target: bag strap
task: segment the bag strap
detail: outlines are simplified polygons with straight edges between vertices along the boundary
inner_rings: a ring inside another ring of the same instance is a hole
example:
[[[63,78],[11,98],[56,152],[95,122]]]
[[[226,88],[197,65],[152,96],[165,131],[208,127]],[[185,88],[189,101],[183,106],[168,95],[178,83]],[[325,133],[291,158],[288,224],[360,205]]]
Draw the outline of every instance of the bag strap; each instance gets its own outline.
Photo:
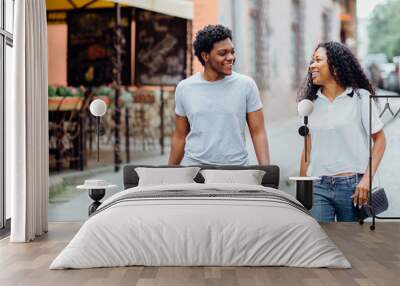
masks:
[[[379,168],[379,166],[375,174],[372,179],[372,190],[377,189],[381,186],[381,178]],[[363,113],[363,109],[361,95],[359,92],[359,90],[355,88],[353,88],[356,94],[359,99],[359,107],[361,118],[360,117],[362,125],[363,124],[362,119]],[[374,187],[373,185],[374,179],[376,176],[378,180],[378,184]],[[367,138],[368,136],[370,134],[367,134]],[[369,118],[369,114],[368,112],[368,116]],[[370,140],[370,138],[367,139]],[[369,101],[369,98],[368,99]],[[365,129],[365,126],[364,127]]]

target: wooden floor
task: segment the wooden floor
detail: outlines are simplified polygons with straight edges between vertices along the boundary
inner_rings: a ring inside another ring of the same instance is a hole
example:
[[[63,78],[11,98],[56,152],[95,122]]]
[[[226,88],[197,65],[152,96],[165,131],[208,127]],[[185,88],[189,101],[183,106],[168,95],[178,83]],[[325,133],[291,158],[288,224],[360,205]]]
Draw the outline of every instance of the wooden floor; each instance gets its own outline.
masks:
[[[0,286],[35,285],[66,285],[70,286],[81,285],[136,285],[140,286],[165,285],[169,286],[188,285],[225,285],[230,286],[239,285],[254,286],[269,285],[381,285],[387,286],[394,285],[400,285],[400,222],[378,222],[376,231],[370,231],[368,223],[362,226],[354,223],[347,223],[327,224],[322,226],[343,252],[352,264],[353,268],[348,270],[330,269],[311,269],[280,267],[131,267],[76,270],[48,270],[49,264],[73,236],[80,227],[80,223],[51,223],[49,233],[42,238],[27,244],[10,244],[7,238],[0,241]]]

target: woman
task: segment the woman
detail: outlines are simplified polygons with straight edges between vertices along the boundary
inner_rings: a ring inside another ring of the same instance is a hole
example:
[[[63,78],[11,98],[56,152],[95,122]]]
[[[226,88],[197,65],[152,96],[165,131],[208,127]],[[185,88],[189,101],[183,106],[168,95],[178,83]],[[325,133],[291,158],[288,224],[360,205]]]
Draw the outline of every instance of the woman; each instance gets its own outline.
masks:
[[[299,93],[301,99],[311,99],[314,103],[314,111],[309,117],[310,132],[308,141],[307,156],[309,160],[305,162],[304,149],[301,157],[300,176],[317,176],[321,179],[315,183],[311,213],[316,220],[325,222],[333,221],[357,221],[358,208],[368,202],[368,195],[370,180],[369,173],[369,95],[374,94],[374,90],[364,73],[357,59],[347,47],[337,42],[327,42],[318,45],[315,50],[304,86]],[[386,143],[383,128],[383,124],[379,118],[376,105],[372,103],[372,138],[374,143],[372,153],[372,176],[374,175],[379,165],[384,153]]]

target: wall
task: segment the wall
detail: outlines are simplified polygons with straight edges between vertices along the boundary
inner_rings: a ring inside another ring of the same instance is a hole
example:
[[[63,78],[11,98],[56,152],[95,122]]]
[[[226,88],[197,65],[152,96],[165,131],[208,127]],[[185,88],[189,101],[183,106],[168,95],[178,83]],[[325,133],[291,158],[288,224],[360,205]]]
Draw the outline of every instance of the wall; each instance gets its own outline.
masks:
[[[48,80],[50,85],[67,85],[67,24],[49,24],[48,27]]]
[[[282,0],[278,1],[266,0],[244,0],[234,2],[234,13],[233,30],[237,55],[237,63],[235,69],[239,72],[252,76],[258,81],[265,106],[265,116],[268,121],[278,121],[296,115],[297,109],[296,97],[297,89],[295,82],[295,73],[301,73],[298,78],[304,79],[309,61],[316,45],[324,39],[323,30],[323,12],[329,14],[330,40],[340,40],[340,21],[339,17],[340,7],[338,1],[326,0],[300,0],[302,10],[301,15],[302,42],[303,48],[300,52],[301,57],[300,62],[302,67],[296,72],[293,53],[299,48],[294,46],[292,35],[292,24],[294,14],[292,0]],[[268,26],[266,34],[259,34],[254,37],[254,25],[252,25],[252,8],[255,4],[264,22],[262,26]],[[266,36],[266,43],[258,46],[258,53],[266,57],[263,61],[260,56],[256,56],[255,41],[265,40]],[[264,78],[266,82],[266,88],[262,88]]]
[[[206,25],[213,24],[218,24],[221,19],[225,19],[224,17],[220,18],[219,13],[219,0],[194,0],[194,15],[192,23],[193,31],[192,35],[194,40],[197,31]],[[203,70],[201,63],[194,56],[193,63],[193,71],[196,72]],[[227,17],[225,21],[229,21]],[[224,15],[230,15],[229,14]]]

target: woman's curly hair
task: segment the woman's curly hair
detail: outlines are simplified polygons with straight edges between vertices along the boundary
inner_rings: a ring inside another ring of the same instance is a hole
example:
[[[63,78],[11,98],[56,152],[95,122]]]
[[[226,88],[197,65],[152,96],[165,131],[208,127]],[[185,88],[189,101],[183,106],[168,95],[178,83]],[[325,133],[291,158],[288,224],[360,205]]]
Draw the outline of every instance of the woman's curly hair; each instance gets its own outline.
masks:
[[[373,95],[375,95],[375,91],[365,74],[359,62],[349,48],[338,42],[330,41],[328,42],[320,43],[316,48],[314,52],[320,48],[324,48],[326,51],[329,69],[335,80],[338,84],[344,87],[351,87],[355,89],[364,89],[369,91]],[[298,99],[300,100],[304,99],[315,100],[317,97],[317,92],[320,86],[313,84],[310,68],[307,75],[303,85],[298,92]]]
[[[195,55],[204,67],[205,63],[201,55],[202,51],[203,52],[209,53],[213,48],[214,43],[224,40],[228,38],[232,40],[232,33],[230,29],[221,25],[207,25],[202,29],[197,32],[196,37],[193,44]]]

